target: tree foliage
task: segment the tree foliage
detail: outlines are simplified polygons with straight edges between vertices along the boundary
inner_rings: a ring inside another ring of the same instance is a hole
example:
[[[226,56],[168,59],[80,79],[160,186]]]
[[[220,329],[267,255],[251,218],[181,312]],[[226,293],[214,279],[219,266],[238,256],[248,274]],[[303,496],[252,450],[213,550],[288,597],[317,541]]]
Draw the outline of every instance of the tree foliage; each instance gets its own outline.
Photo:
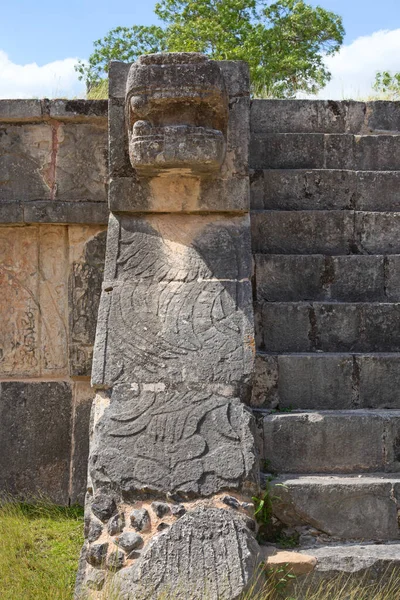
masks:
[[[384,95],[388,96],[394,100],[400,100],[400,72],[392,74],[391,72],[387,71],[377,72],[375,82],[373,86],[374,90]]]
[[[313,7],[302,0],[208,0],[160,0],[154,12],[165,25],[161,27],[134,26],[130,28],[120,27],[113,30],[104,38],[94,43],[94,51],[87,64],[79,63],[76,68],[89,87],[106,75],[108,60],[115,59],[133,61],[141,54],[159,51],[200,51],[215,59],[245,60],[249,63],[254,95],[270,97],[292,97],[298,92],[317,93],[331,78],[324,62],[324,56],[336,53],[342,44],[344,33],[341,17],[320,7]]]

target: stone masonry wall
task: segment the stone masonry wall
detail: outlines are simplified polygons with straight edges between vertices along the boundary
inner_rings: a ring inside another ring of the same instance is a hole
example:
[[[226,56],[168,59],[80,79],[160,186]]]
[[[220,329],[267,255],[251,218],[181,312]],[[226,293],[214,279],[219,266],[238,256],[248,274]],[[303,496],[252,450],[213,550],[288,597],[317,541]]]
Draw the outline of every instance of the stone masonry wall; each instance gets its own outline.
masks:
[[[91,360],[105,252],[105,226],[108,216],[106,200],[107,128],[107,102],[73,101],[6,100],[0,102],[0,276],[2,292],[0,296],[0,435],[2,450],[0,458],[0,487],[2,491],[29,496],[42,492],[58,503],[82,502],[86,483],[89,415],[93,394],[90,384]]]

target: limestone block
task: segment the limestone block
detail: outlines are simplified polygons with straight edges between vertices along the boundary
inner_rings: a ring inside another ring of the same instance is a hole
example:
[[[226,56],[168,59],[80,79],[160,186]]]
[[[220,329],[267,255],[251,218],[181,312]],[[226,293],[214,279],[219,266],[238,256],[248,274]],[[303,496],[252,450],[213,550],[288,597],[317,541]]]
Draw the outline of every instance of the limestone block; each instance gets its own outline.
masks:
[[[40,327],[39,272],[38,227],[5,227],[0,229],[0,242],[1,264],[0,275],[2,292],[0,296],[0,310],[2,326],[0,332],[0,373],[2,377],[36,376],[41,374],[41,346],[39,333]]]
[[[349,250],[349,246],[353,237],[353,211],[321,211],[276,211],[254,212],[251,216],[253,251],[257,253],[290,254],[324,254],[328,255],[347,254]]]
[[[333,257],[330,264],[329,260],[326,261],[326,275],[329,275],[329,270],[332,272],[333,280],[324,286],[328,287],[326,297],[335,300],[346,302],[362,302],[385,301],[385,286],[384,257],[380,256],[355,255],[353,256],[341,256]]]
[[[206,385],[197,388],[174,385],[126,383],[114,386],[111,396],[111,401],[96,426],[90,461],[90,476],[95,488],[114,486],[127,493],[143,490],[158,492],[177,492],[208,496],[224,489],[240,489],[242,485],[255,486],[258,476],[252,431],[253,425],[251,412],[236,398],[229,397],[223,387],[219,390]]]
[[[50,199],[54,177],[54,165],[52,161],[52,154],[53,134],[51,126],[45,122],[38,124],[15,124],[1,125],[0,131],[0,200],[16,201],[44,199]]]
[[[326,293],[324,287],[326,264],[325,258],[320,255],[305,256],[287,255],[269,255],[255,254],[256,296],[258,301],[265,301],[269,302],[284,301],[316,300],[325,298]]]
[[[338,303],[313,304],[313,310],[312,317],[314,325],[313,334],[313,344],[314,348],[326,352],[361,352],[366,350],[369,346],[366,342],[363,333],[363,325],[364,305],[357,303],[352,304]],[[374,315],[376,305],[372,304]]]
[[[43,382],[37,383],[3,382],[0,386],[0,410],[1,436],[3,447],[0,457],[0,488],[14,494],[21,495],[28,499],[33,499],[41,494],[58,504],[68,504],[69,466],[71,447],[72,390],[67,382]]]
[[[39,227],[39,290],[41,322],[40,342],[41,356],[41,375],[55,375],[66,374],[68,370],[68,356],[67,352],[68,342],[66,300],[68,291],[67,284],[68,261],[67,242],[67,231],[66,227],[55,225],[49,225]]]
[[[247,379],[253,364],[252,323],[252,297],[250,281],[250,245],[247,217],[215,220],[206,216],[166,216],[160,217],[110,219],[104,289],[100,306],[92,379],[95,384],[106,385],[131,377],[154,383],[155,373],[159,372],[157,379],[172,381],[200,381],[206,378],[212,381],[229,382]]]
[[[354,389],[356,372],[353,356],[344,354],[309,354],[307,355],[282,355],[278,357],[279,371],[279,404],[280,408],[307,409],[348,409],[353,407],[357,397],[357,389]]]
[[[274,356],[257,354],[256,357],[254,369],[253,384],[251,402],[251,406],[258,407],[275,408],[279,405],[278,384],[278,357]]]
[[[129,600],[140,597],[144,600],[156,600],[174,589],[174,598],[183,600],[189,597],[195,600],[201,600],[207,596],[224,600],[237,599],[248,589],[256,572],[258,547],[250,531],[246,527],[243,519],[231,512],[219,509],[198,509],[180,518],[166,533],[155,536],[135,565],[121,570],[115,578],[116,587]]]
[[[89,428],[91,408],[95,392],[88,381],[75,381],[73,385],[73,425],[72,436],[71,473],[70,492],[69,499],[72,504],[78,504],[83,505],[86,491],[89,448]]]
[[[375,304],[365,304],[362,309],[363,313],[364,337],[364,343],[361,345],[363,350],[369,352],[400,352],[400,303],[391,304],[389,303]]]
[[[361,171],[357,173],[357,209],[364,211],[400,211],[400,171]]]
[[[297,576],[304,575],[312,572],[317,564],[317,559],[310,554],[308,555],[290,551],[275,551],[274,553],[268,556],[265,562],[265,566],[268,571],[282,573],[282,570],[287,573]]]
[[[360,390],[359,402],[361,407],[366,408],[375,408],[396,409],[400,408],[400,357],[396,354],[380,354],[376,355],[361,355],[356,358],[359,370],[359,380]]]
[[[78,244],[78,237],[80,232],[85,243],[81,254],[73,259],[71,266],[68,295],[69,303],[69,336],[70,372],[72,376],[90,376],[99,302],[100,302],[101,286],[103,278],[106,238],[106,232],[98,232],[93,228],[87,228],[83,230],[79,227],[70,228],[69,237],[72,244]]]
[[[21,204],[20,208],[23,213],[22,218],[13,218],[13,221],[8,215],[8,220],[15,222],[22,221],[26,223],[71,224],[107,224],[109,211],[107,206],[104,202],[76,201],[69,200],[65,201],[51,200],[47,201],[42,201],[26,202]],[[6,222],[7,216],[2,217],[1,213],[4,205],[0,203],[0,215],[2,222]],[[19,205],[14,204],[17,210]],[[12,206],[14,203],[6,203]]]
[[[252,184],[252,209],[281,210],[340,210],[354,208],[356,193],[356,173],[351,171],[319,169],[312,170],[300,169],[292,170],[278,169],[258,170],[259,188],[257,199],[254,195],[254,188],[256,182]]]
[[[400,538],[397,522],[397,509],[392,492],[397,478],[359,477],[319,477],[315,476],[297,477],[290,476],[276,481],[284,486],[274,486],[274,494],[281,499],[274,505],[274,513],[282,522],[291,527],[308,524],[331,536],[344,540],[364,540],[387,541]]]
[[[400,254],[400,213],[396,212],[355,212],[355,225],[357,245],[362,252],[372,254]]]
[[[395,471],[398,466],[396,431],[399,427],[400,411],[393,411],[388,414],[383,411],[374,411],[358,410],[356,411],[326,411],[267,415],[264,419],[264,458],[270,461],[272,469],[277,472],[302,473],[347,473]],[[312,438],[313,444],[308,443]]]
[[[256,345],[258,350],[265,352],[307,352],[311,350],[313,345],[313,339],[312,335],[313,331],[310,319],[311,311],[311,306],[305,303],[268,303],[264,302],[255,304],[255,315]]]
[[[56,143],[57,160],[55,171],[55,177],[57,189],[56,198],[60,200],[93,200],[98,202],[106,200],[106,175],[107,153],[107,134],[103,125],[77,123],[66,123],[56,129]]]
[[[400,111],[397,102],[379,101],[375,101],[367,103],[367,125],[369,130],[381,133],[384,132],[400,132]]]
[[[320,134],[308,133],[310,134],[277,134],[273,133],[267,134],[253,134],[250,143],[250,156],[249,161],[252,168],[261,169],[311,169],[334,168],[324,164],[324,136]]]

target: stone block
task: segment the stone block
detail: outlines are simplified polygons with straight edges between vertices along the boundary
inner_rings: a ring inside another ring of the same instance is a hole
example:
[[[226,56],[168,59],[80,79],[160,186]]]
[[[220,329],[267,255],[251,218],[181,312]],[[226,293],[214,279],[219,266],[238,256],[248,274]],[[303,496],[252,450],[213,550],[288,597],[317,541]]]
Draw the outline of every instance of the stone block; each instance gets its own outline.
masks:
[[[303,354],[301,355],[282,355],[278,357],[279,371],[279,380],[278,391],[280,408],[332,410],[347,409],[353,408],[358,392],[356,385],[354,360],[352,355],[344,354]]]
[[[251,186],[251,205],[253,210],[340,210],[354,208],[356,193],[356,173],[349,171],[320,169],[310,170],[298,169],[294,170],[276,169],[272,169],[257,172],[257,177],[253,178]]]
[[[17,122],[38,120],[42,118],[42,104],[41,100],[29,99],[0,99],[0,122]]]
[[[2,377],[37,377],[43,375],[53,376],[66,374],[67,363],[66,350],[67,345],[65,304],[67,259],[66,248],[66,228],[58,226],[3,227],[0,231],[0,241],[2,257],[2,283],[3,291],[0,302],[0,312],[2,316],[0,373]]]
[[[105,202],[76,201],[63,201],[52,200],[48,201],[30,201],[22,204],[23,216],[24,223],[61,223],[68,224],[72,223],[87,224],[107,224],[109,211]]]
[[[359,171],[357,174],[357,196],[356,205],[358,210],[367,211],[400,211],[400,171]]]
[[[250,164],[252,168],[259,169],[320,169],[325,168],[324,159],[324,136],[319,134],[253,134],[250,143]]]
[[[334,101],[328,100],[326,101],[318,101],[318,126],[320,131],[324,133],[334,133],[339,134],[350,133],[357,134],[362,132],[364,128],[365,116],[365,103],[352,101]]]
[[[3,382],[0,386],[1,436],[3,448],[0,458],[0,488],[4,491],[33,500],[41,494],[58,504],[68,504],[69,494],[69,475],[71,444],[72,390],[67,382],[43,382],[39,383]]]
[[[354,162],[356,170],[370,171],[374,170],[379,171],[395,171],[400,169],[400,150],[399,137],[394,135],[385,135],[373,136],[364,135],[359,137],[354,137]]]
[[[354,352],[365,351],[366,347],[365,340],[362,335],[363,325],[363,305],[359,304],[331,303],[325,303],[323,304],[314,304],[312,311],[313,332],[312,330],[313,347],[318,350],[325,352]]]
[[[74,405],[73,412],[72,441],[71,472],[71,477],[69,499],[70,503],[83,505],[84,503],[87,484],[88,457],[89,455],[89,432],[91,408],[95,392],[91,387],[88,381],[76,381],[73,385],[73,401]]]
[[[325,269],[325,258],[320,255],[301,256],[291,255],[269,255],[255,254],[256,296],[258,301],[274,302],[285,301],[320,300],[325,298],[326,292],[323,286]]]
[[[225,60],[217,62],[222,71],[229,97],[245,96],[249,96],[250,92],[250,83],[249,66],[247,62],[243,61],[238,61]]]
[[[207,508],[199,508],[179,519],[164,535],[156,536],[143,552],[138,565],[141,576],[139,581],[135,569],[136,565],[122,569],[115,577],[117,589],[128,597],[141,597],[145,600],[164,596],[173,587],[175,600],[185,600],[189,597],[198,600],[209,595],[215,599],[222,593],[224,598],[238,598],[251,587],[257,566],[258,546],[243,520],[237,515],[227,510]],[[177,573],[181,574],[181,585],[176,585]]]
[[[23,223],[24,219],[23,211],[23,207],[20,202],[14,201],[10,202],[0,201],[0,224],[12,224]]]
[[[400,409],[400,358],[398,354],[377,354],[375,355],[361,355],[356,357],[359,371],[359,403],[360,407],[365,408]]]
[[[264,417],[264,459],[268,460],[273,471],[280,473],[353,473],[394,471],[399,465],[398,432],[400,425],[400,411],[387,412],[375,410],[356,410],[354,411],[321,411],[285,414],[272,414]]]
[[[363,311],[363,334],[364,342],[361,350],[369,352],[400,352],[400,303],[391,304],[389,303],[376,304],[364,304],[362,309]]]
[[[279,405],[278,384],[278,357],[276,356],[261,354],[256,355],[253,379],[253,386],[252,391],[251,406],[256,407],[275,408]]]
[[[258,478],[258,465],[255,454],[253,433],[254,423],[252,413],[236,398],[228,397],[225,388],[204,384],[204,380],[196,387],[176,384],[119,384],[113,387],[110,403],[96,425],[96,433],[90,455],[89,470],[92,483],[98,489],[110,482],[128,496],[143,489],[157,493],[178,493],[201,496],[209,496],[225,489],[240,489],[245,480],[249,490],[255,489]]]
[[[399,539],[399,530],[397,524],[397,508],[393,496],[393,488],[396,478],[358,477],[317,477],[316,476],[283,478],[276,481],[284,486],[275,485],[273,493],[281,499],[275,503],[274,513],[282,522],[291,527],[298,525],[309,525],[339,540],[387,541]],[[385,546],[366,546],[363,548],[365,555],[369,548],[385,548]],[[337,553],[337,547],[331,547]],[[350,552],[353,546],[348,546]]]
[[[109,169],[109,174],[111,178],[122,177],[134,177],[134,172],[129,159],[128,144],[128,138],[127,129],[125,121],[125,90],[122,98],[110,98],[109,103],[109,120],[108,124],[109,146],[109,159],[108,163]]]
[[[68,120],[72,120],[76,122],[82,122],[86,123],[91,122],[96,122],[106,124],[108,113],[108,104],[107,100],[68,99],[57,99],[48,101],[48,113],[51,118],[64,121]]]
[[[385,287],[386,297],[389,302],[400,302],[400,255],[390,255],[385,257]]]
[[[220,281],[155,281],[120,282],[114,281],[105,282],[98,315],[98,331],[107,331],[107,344],[105,349],[103,338],[96,339],[93,363],[92,380],[95,385],[108,385],[131,378],[144,382],[165,381],[199,382],[204,380],[225,383],[246,382],[252,370],[253,358],[253,339],[252,294],[250,282]]]
[[[353,234],[353,216],[352,211],[267,211],[252,214],[251,218],[253,251],[257,253],[288,254],[324,254],[331,255],[348,253]]]
[[[310,315],[311,305],[304,303],[264,303],[255,304],[256,340],[257,349],[264,352],[309,352],[312,348],[312,325],[310,322]]]
[[[120,61],[114,61],[110,61],[109,68],[109,99],[124,99],[126,91],[126,82],[131,64]]]
[[[356,243],[361,252],[371,254],[400,254],[400,213],[394,212],[356,212],[355,217]]]
[[[11,201],[50,199],[52,186],[53,168],[51,161],[53,135],[51,126],[46,123],[28,124],[12,124],[0,126],[0,200]]]
[[[80,260],[72,262],[69,278],[68,302],[69,310],[69,337],[70,371],[71,376],[90,376],[91,372],[93,347],[95,339],[97,316],[103,278],[106,240],[106,232],[101,232],[93,237],[88,239],[84,249],[83,255]]]
[[[253,99],[251,105],[251,133],[311,133],[318,132],[318,105],[316,101],[302,100],[275,100]]]
[[[226,155],[225,162],[221,170],[221,174],[222,178],[228,178],[232,172],[236,175],[248,176],[248,162],[250,134],[250,100],[248,96],[243,96],[230,99]]]
[[[324,136],[324,144],[325,168],[330,169],[356,169],[356,164],[354,154],[354,147],[355,139],[353,135],[347,134],[331,134]]]
[[[346,302],[362,302],[385,301],[384,257],[380,256],[358,255],[351,256],[336,256],[327,260],[325,276],[326,297],[334,300]],[[333,278],[329,280],[330,272]]]
[[[400,110],[397,102],[381,101],[373,101],[366,104],[367,109],[366,120],[368,129],[372,132],[380,133],[387,132],[400,132]]]
[[[54,172],[56,191],[55,197],[59,200],[92,200],[98,202],[106,199],[107,166],[107,132],[104,124],[84,123],[78,124],[66,123],[61,126],[53,128],[54,148],[57,158],[56,164],[53,166]]]

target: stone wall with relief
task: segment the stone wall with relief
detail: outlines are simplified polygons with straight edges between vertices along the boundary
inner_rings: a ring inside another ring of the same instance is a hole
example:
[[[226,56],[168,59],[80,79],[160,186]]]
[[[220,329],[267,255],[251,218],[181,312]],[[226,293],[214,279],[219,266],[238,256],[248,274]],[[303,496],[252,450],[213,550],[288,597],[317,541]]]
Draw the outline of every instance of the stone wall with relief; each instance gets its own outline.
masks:
[[[82,502],[86,483],[89,417],[93,394],[90,384],[91,361],[104,261],[107,214],[106,197],[107,131],[107,107],[105,102],[70,101],[0,100],[0,111],[0,433],[2,449],[0,460],[0,491],[29,497],[42,493],[59,503]]]

